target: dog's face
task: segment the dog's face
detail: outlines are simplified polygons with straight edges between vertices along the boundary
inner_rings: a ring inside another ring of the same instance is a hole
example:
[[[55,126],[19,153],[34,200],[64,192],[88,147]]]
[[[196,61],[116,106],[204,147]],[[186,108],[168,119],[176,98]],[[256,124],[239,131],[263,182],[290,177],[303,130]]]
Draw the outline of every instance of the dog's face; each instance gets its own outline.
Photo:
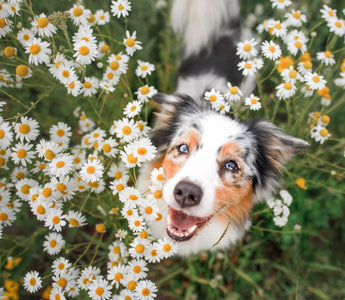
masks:
[[[162,105],[162,111],[159,115],[152,139],[158,150],[159,154],[154,164],[159,164],[163,166],[166,177],[166,181],[163,191],[163,197],[168,206],[168,210],[165,230],[169,237],[176,241],[181,242],[197,240],[199,235],[203,237],[203,248],[208,248],[228,230],[236,231],[236,240],[244,231],[244,227],[254,203],[271,195],[279,184],[279,175],[281,167],[292,154],[307,147],[307,143],[303,141],[284,134],[271,124],[265,121],[245,122],[240,122],[212,111],[207,106],[207,102],[198,102],[186,96],[170,96],[159,94],[153,98]],[[215,236],[209,236],[209,242],[204,240],[213,232]]]

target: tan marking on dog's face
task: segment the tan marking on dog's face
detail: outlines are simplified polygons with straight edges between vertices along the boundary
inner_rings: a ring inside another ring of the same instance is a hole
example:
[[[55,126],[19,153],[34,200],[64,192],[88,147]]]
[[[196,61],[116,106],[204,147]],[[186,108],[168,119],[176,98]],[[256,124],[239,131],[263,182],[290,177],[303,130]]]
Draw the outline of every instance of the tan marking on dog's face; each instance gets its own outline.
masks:
[[[199,135],[197,131],[193,129],[188,132],[176,141],[172,147],[168,149],[164,158],[163,162],[163,166],[167,181],[175,175],[184,165],[190,155],[197,150],[199,142]],[[187,144],[189,152],[186,154],[181,153],[178,148],[181,144]]]
[[[221,150],[218,156],[218,160],[223,161],[229,158],[230,157],[240,157],[241,153],[241,149],[238,143],[234,141],[233,141],[226,143],[221,149]]]

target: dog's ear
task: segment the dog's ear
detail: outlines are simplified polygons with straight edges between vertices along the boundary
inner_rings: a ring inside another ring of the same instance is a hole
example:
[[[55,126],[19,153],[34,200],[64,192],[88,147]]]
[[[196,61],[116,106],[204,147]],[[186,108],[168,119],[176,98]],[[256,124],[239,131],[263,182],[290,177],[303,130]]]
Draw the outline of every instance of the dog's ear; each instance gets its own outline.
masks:
[[[284,133],[276,126],[269,122],[261,120],[247,121],[247,125],[256,142],[256,152],[254,166],[255,164],[256,174],[254,180],[254,186],[258,201],[272,197],[280,183],[280,175],[281,171],[291,157],[296,154],[305,151],[309,148],[309,144],[305,141],[301,139],[293,137]]]

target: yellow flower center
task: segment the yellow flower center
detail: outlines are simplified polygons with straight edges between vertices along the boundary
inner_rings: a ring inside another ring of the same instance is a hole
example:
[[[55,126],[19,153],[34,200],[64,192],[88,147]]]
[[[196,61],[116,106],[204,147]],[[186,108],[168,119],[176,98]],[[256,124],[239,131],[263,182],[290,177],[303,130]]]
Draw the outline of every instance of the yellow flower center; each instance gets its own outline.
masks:
[[[119,68],[119,63],[116,61],[112,61],[110,65],[110,68],[115,71],[116,70]]]
[[[74,7],[73,14],[76,18],[77,17],[81,16],[83,14],[83,10],[79,7],[76,7],[75,9]]]
[[[280,23],[278,23],[274,25],[275,28],[279,30],[279,29],[283,28],[282,27]]]
[[[23,179],[24,177],[24,173],[22,172],[18,172],[16,176],[18,179]]]
[[[163,181],[165,178],[163,174],[158,174],[156,177],[157,180],[159,181]]]
[[[138,197],[136,195],[132,194],[130,196],[129,194],[129,199],[134,201],[138,199]]]
[[[120,282],[121,279],[123,279],[123,274],[121,273],[116,273],[114,276],[115,281]]]
[[[68,78],[70,74],[71,73],[67,70],[63,70],[62,75],[63,77]]]
[[[58,265],[58,268],[59,270],[63,270],[65,268],[65,264],[61,263]]]
[[[133,154],[129,154],[127,157],[127,161],[132,164],[135,164],[137,162],[137,158],[135,158]]]
[[[18,158],[22,159],[26,157],[27,155],[27,151],[23,149],[21,149],[17,151],[17,154]]]
[[[140,227],[141,222],[139,220],[135,220],[134,222],[134,226],[138,227],[139,225]]]
[[[166,252],[170,252],[171,250],[171,245],[169,244],[165,244],[163,247],[163,251]]]
[[[29,72],[29,68],[27,66],[23,65],[18,65],[16,68],[16,74],[21,77],[25,77]]]
[[[5,213],[0,213],[0,220],[2,221],[6,221],[8,219],[8,215]]]
[[[131,112],[133,112],[138,108],[136,106],[132,106],[130,109]]]
[[[257,99],[253,98],[252,97],[251,102],[252,104],[256,104],[258,102]]]
[[[120,252],[120,248],[121,247],[117,246],[113,248],[113,253],[115,254],[119,254]]]
[[[297,74],[297,71],[293,70],[292,69],[289,73],[289,77],[292,78],[296,78]]]
[[[78,220],[77,220],[73,218],[72,217],[69,221],[69,223],[70,225],[76,227],[74,226],[78,226],[79,223]]]
[[[84,56],[88,55],[89,53],[89,48],[86,46],[81,46],[79,49],[79,53]]]
[[[44,28],[48,25],[49,21],[46,17],[42,17],[38,19],[37,22],[37,27],[42,28]]]
[[[103,147],[103,151],[107,153],[109,153],[111,150],[111,146],[108,144],[104,144]]]
[[[122,178],[122,173],[120,172],[116,172],[114,177],[118,180],[121,178]]]
[[[270,45],[269,47],[269,51],[273,53],[274,53],[276,49],[275,48],[274,46]]]
[[[289,90],[293,89],[292,88],[292,84],[289,82],[285,82],[283,86],[284,86],[284,89]]]
[[[210,96],[209,99],[210,102],[215,102],[217,100],[217,96],[213,94],[213,95]]]
[[[320,80],[321,79],[317,76],[313,76],[313,79],[312,77],[313,82],[318,83]]]
[[[323,115],[321,118],[322,123],[327,124],[330,122],[330,117],[327,115]]]
[[[91,88],[92,86],[91,82],[84,82],[84,84],[83,84],[85,88]]]
[[[4,49],[4,54],[9,58],[13,57],[13,55],[14,57],[16,52],[14,47],[9,46]]]
[[[21,192],[24,194],[29,194],[30,190],[31,187],[29,187],[31,186],[26,184],[21,187]]]
[[[107,77],[110,81],[114,76],[114,74],[110,72],[107,74]]]
[[[153,195],[155,195],[153,196],[157,199],[161,199],[162,197],[162,191],[160,190],[156,190]]]
[[[145,248],[142,244],[138,244],[135,248],[136,253],[140,254],[144,252]]]
[[[102,46],[101,51],[103,53],[108,53],[110,49],[110,46],[106,44]]]
[[[299,41],[295,42],[295,44],[296,48],[301,49],[302,47],[302,43]]]
[[[229,90],[232,95],[233,95],[237,94],[238,90],[236,86],[234,86],[229,89],[231,90]]]
[[[41,51],[41,47],[37,44],[34,44],[30,46],[30,52],[32,55],[36,55]]]
[[[148,238],[148,232],[147,231],[143,231],[140,233],[140,237],[146,239]]]
[[[120,10],[120,11],[124,9],[124,6],[120,3],[118,6],[118,10]]]
[[[122,130],[122,131],[124,135],[128,135],[131,134],[132,131],[130,127],[128,126],[124,126]]]
[[[96,231],[99,233],[103,233],[105,230],[105,225],[103,224],[97,224],[96,227]]]
[[[322,137],[326,137],[328,134],[328,130],[324,128],[320,130],[320,134]]]
[[[149,93],[150,90],[149,87],[145,86],[140,89],[141,94],[145,95]]]
[[[45,209],[42,205],[38,205],[40,206],[37,206],[36,211],[38,214],[43,215],[44,215],[46,210]]]
[[[74,89],[75,85],[75,83],[73,80],[68,86],[70,89]]]
[[[129,47],[133,47],[135,44],[135,40],[132,38],[127,38],[126,41],[126,45]]]
[[[249,52],[252,48],[253,47],[249,44],[245,44],[243,47],[243,50],[247,52]]]
[[[307,69],[311,69],[312,67],[312,63],[310,61],[306,61],[304,64],[304,68]]]
[[[341,23],[338,21],[336,21],[335,24],[336,27],[340,28],[341,27]]]
[[[26,124],[21,124],[19,127],[19,132],[23,134],[28,134],[30,131],[30,126]]]
[[[148,68],[149,67],[145,65],[141,67],[142,72],[143,71],[146,71]]]
[[[141,147],[137,149],[137,153],[140,155],[145,155],[147,153],[147,149],[143,147]]]
[[[46,159],[51,160],[55,158],[55,154],[51,149],[50,151],[49,149],[45,151],[45,155],[44,153]]]
[[[50,245],[53,249],[57,244],[56,240],[52,240],[50,241]]]
[[[95,16],[92,14],[90,14],[90,17],[86,20],[90,23],[93,23],[95,20]]]
[[[28,34],[24,34],[23,37],[24,40],[27,41],[29,40],[29,35]]]
[[[244,66],[246,69],[251,69],[252,67],[252,65],[251,64],[247,62]]]
[[[95,173],[95,167],[94,166],[91,166],[87,167],[86,171],[88,174],[92,174]]]
[[[60,278],[57,282],[58,286],[63,287],[65,287],[67,284],[67,280],[64,278]]]
[[[105,290],[101,287],[97,287],[95,291],[96,295],[100,296],[103,295],[104,291]]]
[[[137,265],[136,266],[135,265],[133,269],[134,273],[138,273],[137,274],[141,272],[141,267]]]
[[[146,207],[145,209],[145,213],[149,215],[152,214],[153,210],[152,207]]]
[[[42,195],[46,198],[50,197],[52,194],[52,189],[50,188],[44,188],[42,192]]]
[[[327,58],[331,58],[332,57],[332,53],[329,51],[325,51],[324,53]]]
[[[65,167],[63,166],[65,165],[64,161],[60,161],[56,163],[56,167],[59,168]]]
[[[1,167],[5,166],[6,162],[6,160],[2,157],[0,157],[0,167]]]
[[[4,130],[0,129],[0,139],[4,138],[5,134]]]
[[[29,284],[33,286],[36,285],[36,279],[35,278],[32,278],[29,280]]]
[[[150,294],[150,290],[146,288],[144,288],[144,290],[143,288],[141,292],[143,296],[148,296]]]
[[[1,18],[0,21],[0,28],[4,28],[7,24],[7,20],[5,18]]]
[[[137,284],[136,281],[129,281],[127,285],[127,288],[132,291],[136,288]]]
[[[296,12],[293,13],[293,17],[297,19],[299,19],[301,17],[301,13],[296,11]]]

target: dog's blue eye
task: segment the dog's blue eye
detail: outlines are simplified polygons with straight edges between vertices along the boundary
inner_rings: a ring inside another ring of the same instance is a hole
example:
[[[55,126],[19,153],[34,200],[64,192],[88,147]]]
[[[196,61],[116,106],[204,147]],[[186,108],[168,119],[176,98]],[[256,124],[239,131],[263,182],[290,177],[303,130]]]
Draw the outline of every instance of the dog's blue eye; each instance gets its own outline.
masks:
[[[187,154],[188,152],[188,146],[185,144],[181,144],[178,148],[178,150],[182,153]]]
[[[231,160],[232,161],[227,162],[225,165],[226,168],[231,171],[237,171],[239,169],[237,163],[235,161]]]

